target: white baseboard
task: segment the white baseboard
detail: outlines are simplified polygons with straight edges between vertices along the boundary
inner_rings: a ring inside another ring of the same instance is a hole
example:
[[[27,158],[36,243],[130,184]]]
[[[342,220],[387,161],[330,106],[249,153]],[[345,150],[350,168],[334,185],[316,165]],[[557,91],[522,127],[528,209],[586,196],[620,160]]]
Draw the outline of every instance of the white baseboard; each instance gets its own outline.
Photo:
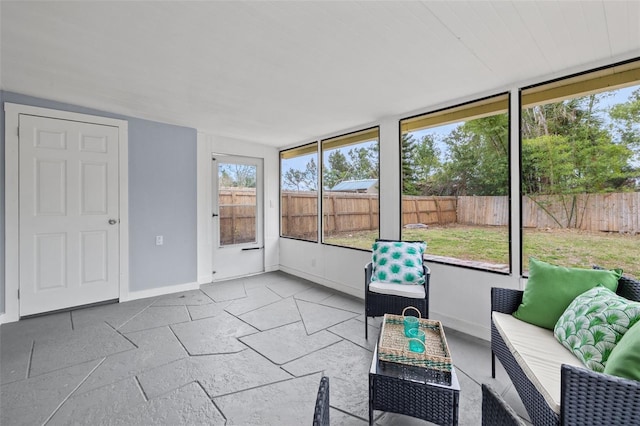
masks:
[[[208,284],[212,282],[213,280],[213,275],[211,274],[207,274],[209,275],[205,275],[198,277],[198,284],[202,285],[203,284]]]
[[[199,289],[201,285],[197,282],[190,282],[192,283],[187,283],[144,290],[139,291],[129,292],[125,298],[120,298],[120,302],[135,300],[140,299],[165,295],[180,292]]]
[[[18,319],[17,317],[13,318],[13,317],[6,313],[2,313],[4,314],[0,314],[0,324],[8,323],[18,321]]]
[[[466,321],[461,321],[460,319],[448,316],[434,310],[430,309],[429,317],[432,319],[438,320],[442,322],[443,326],[454,329],[463,333],[485,340],[490,341],[491,335],[491,329],[475,323],[470,323]]]
[[[280,269],[279,265],[272,265],[270,266],[265,266],[265,272],[272,272],[280,270]]]
[[[364,293],[363,289],[350,287],[343,284],[320,277],[295,268],[291,268],[286,266],[280,265],[279,270],[308,280],[313,282],[324,286],[353,296],[364,300]]]

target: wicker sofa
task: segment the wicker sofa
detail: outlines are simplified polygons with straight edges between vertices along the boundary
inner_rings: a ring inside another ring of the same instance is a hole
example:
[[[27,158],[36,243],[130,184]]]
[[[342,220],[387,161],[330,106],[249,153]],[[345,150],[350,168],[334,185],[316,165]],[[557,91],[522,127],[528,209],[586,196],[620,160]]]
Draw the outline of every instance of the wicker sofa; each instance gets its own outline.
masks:
[[[532,377],[531,369],[520,364],[510,349],[511,342],[507,343],[509,336],[503,338],[494,321],[494,313],[511,314],[517,310],[522,300],[523,291],[500,288],[492,288],[491,295],[492,319],[491,324],[492,375],[495,379],[495,357],[497,357],[507,372],[527,411],[534,425],[625,425],[640,424],[640,382],[595,372],[581,366],[579,361],[573,365],[564,362],[560,369],[560,396],[559,407],[549,403],[549,398],[540,391],[538,377]],[[631,300],[640,301],[640,282],[622,276],[619,281],[617,294]],[[540,354],[546,357],[547,350],[556,348],[541,349]],[[555,344],[562,346],[556,340]]]

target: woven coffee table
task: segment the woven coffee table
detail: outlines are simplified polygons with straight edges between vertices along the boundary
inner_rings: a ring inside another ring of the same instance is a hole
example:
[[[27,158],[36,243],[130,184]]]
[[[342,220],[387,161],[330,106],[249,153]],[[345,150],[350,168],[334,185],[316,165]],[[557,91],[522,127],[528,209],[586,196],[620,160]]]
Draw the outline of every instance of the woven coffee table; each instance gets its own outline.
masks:
[[[374,351],[369,376],[369,425],[373,424],[373,410],[377,410],[397,413],[414,417],[442,425],[458,425],[459,396],[460,388],[454,366],[452,367],[450,381],[442,381],[439,375],[424,369],[380,361],[378,357],[378,344]]]

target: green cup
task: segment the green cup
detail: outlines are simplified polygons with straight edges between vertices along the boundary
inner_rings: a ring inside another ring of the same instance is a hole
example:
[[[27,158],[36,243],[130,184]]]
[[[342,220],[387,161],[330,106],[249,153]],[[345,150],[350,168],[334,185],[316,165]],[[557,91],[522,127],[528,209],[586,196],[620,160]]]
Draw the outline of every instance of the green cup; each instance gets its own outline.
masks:
[[[425,334],[423,330],[418,328],[409,330],[409,333],[407,337],[409,337],[409,350],[413,352],[422,353],[425,349]]]
[[[413,329],[418,329],[419,324],[419,320],[417,317],[413,316],[405,316],[404,319],[404,333],[406,337],[409,337],[409,331]]]

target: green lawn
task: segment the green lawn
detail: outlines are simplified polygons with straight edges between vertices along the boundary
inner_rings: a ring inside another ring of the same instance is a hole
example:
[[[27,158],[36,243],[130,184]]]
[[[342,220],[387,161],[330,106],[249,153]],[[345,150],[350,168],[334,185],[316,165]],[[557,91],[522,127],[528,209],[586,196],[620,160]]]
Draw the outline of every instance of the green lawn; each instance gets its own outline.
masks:
[[[635,236],[613,233],[589,233],[581,231],[563,229],[561,230],[525,230],[524,241],[525,271],[528,267],[528,257],[533,256],[541,260],[564,266],[571,266],[588,268],[595,264],[608,268],[622,268],[627,276],[640,278],[640,235]],[[432,227],[422,230],[403,230],[403,240],[423,240],[428,242],[427,254],[499,264],[508,264],[508,230],[504,227],[477,227],[456,225],[444,227]],[[377,232],[355,232],[348,234],[339,235],[324,239],[326,243],[366,249],[370,249],[373,242],[377,236]]]

